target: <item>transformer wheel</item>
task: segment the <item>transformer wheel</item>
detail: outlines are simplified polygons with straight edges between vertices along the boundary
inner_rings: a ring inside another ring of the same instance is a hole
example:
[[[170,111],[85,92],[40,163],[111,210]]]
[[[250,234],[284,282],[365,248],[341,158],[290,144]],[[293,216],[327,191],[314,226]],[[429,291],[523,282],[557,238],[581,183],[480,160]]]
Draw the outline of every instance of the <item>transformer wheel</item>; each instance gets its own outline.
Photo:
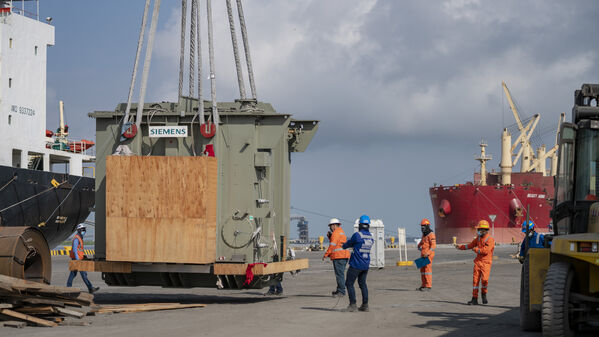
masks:
[[[574,276],[574,272],[569,263],[561,262],[557,262],[550,265],[544,284],[542,315],[542,328],[544,337],[570,337],[576,335],[570,324],[571,319],[569,299]]]
[[[529,260],[530,259],[526,258],[522,267],[521,277],[520,300],[520,326],[523,331],[541,331],[542,326],[541,313],[540,311],[534,311],[530,310],[530,291],[529,264]]]

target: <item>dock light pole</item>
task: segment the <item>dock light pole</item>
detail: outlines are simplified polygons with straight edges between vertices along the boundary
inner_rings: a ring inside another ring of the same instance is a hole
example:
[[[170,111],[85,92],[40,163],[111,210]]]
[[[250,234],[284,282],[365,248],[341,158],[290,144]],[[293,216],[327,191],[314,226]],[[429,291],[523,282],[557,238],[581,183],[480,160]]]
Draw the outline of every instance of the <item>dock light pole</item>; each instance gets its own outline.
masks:
[[[492,223],[492,237],[495,237],[494,228],[494,220],[496,219],[496,215],[494,214],[490,214],[489,217]]]

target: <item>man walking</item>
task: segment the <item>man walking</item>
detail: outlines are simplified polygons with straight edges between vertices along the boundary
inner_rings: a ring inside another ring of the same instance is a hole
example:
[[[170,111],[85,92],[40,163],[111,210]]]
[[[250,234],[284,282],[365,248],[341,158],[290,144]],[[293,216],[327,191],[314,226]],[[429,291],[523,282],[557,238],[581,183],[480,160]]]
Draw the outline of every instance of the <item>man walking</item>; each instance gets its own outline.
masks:
[[[332,218],[329,222],[329,228],[331,234],[329,238],[330,242],[329,246],[322,259],[329,257],[333,263],[334,270],[336,278],[337,286],[336,290],[331,293],[335,297],[341,297],[345,295],[345,281],[344,274],[347,263],[350,256],[350,252],[342,247],[347,240],[346,235],[341,227],[340,221],[336,218]]]
[[[488,234],[489,228],[489,223],[485,220],[480,220],[476,227],[478,236],[473,241],[467,245],[454,245],[457,249],[461,250],[472,249],[477,255],[474,260],[473,279],[473,288],[472,299],[466,304],[473,305],[478,305],[478,296],[479,282],[483,283],[481,291],[482,295],[482,304],[487,304],[487,288],[493,259],[493,255],[495,244],[494,239]]]
[[[80,260],[84,259],[84,250],[83,237],[86,232],[86,228],[84,224],[79,224],[77,227],[77,232],[73,238],[72,244],[72,248],[70,252],[70,256],[72,260]],[[88,289],[89,293],[93,293],[100,289],[98,287],[94,287],[88,279],[87,276],[87,272],[83,271],[80,271],[81,276]],[[76,270],[71,271],[67,282],[67,287],[72,287],[73,281],[77,274]]]
[[[370,252],[374,242],[372,235],[369,231],[370,219],[368,215],[362,215],[359,220],[359,231],[353,234],[351,238],[341,246],[345,249],[352,247],[353,251],[351,255],[345,283],[350,301],[349,305],[345,311],[354,312],[357,310],[364,311],[369,311],[368,302],[368,290],[366,280],[370,263]],[[362,305],[358,309],[356,305],[356,298],[354,285],[357,278],[362,296]]]
[[[420,250],[422,258],[429,258],[430,263],[421,268],[420,267],[421,277],[421,286],[416,290],[425,291],[430,291],[432,287],[432,263],[435,255],[436,243],[436,238],[434,233],[430,227],[430,222],[427,218],[423,218],[420,224],[422,234],[422,238],[418,245],[418,249]]]

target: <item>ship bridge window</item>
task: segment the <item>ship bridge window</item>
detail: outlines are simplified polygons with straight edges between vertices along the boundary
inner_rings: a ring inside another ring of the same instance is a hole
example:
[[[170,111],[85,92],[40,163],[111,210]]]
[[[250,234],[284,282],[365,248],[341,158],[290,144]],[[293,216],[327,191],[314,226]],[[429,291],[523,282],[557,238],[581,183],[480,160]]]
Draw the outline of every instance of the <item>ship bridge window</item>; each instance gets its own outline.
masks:
[[[577,154],[576,177],[577,177],[575,189],[576,200],[598,200],[599,190],[599,130],[589,129],[583,129],[579,131],[577,141]]]

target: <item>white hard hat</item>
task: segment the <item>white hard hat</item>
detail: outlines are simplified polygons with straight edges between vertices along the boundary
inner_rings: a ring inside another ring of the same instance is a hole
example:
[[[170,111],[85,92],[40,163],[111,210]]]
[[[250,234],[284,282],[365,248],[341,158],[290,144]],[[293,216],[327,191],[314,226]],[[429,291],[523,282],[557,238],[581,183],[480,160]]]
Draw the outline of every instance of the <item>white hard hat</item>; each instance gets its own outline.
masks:
[[[339,219],[335,218],[332,218],[331,220],[330,218],[329,225],[336,224],[341,225],[341,221],[340,223]]]
[[[85,224],[81,223],[82,224],[77,225],[76,229],[78,230],[82,229],[86,229],[86,228]]]

